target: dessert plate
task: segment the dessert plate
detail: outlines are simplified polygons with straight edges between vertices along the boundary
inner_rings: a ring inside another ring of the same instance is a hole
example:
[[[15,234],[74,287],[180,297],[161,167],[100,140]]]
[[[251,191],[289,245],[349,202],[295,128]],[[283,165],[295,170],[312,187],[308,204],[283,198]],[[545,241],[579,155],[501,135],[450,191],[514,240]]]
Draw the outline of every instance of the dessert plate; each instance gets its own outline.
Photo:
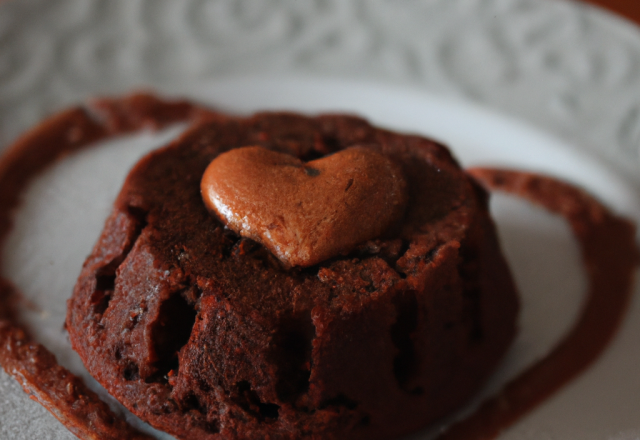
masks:
[[[589,190],[615,210],[640,223],[640,197],[633,185],[593,158],[524,123],[466,102],[438,97],[411,89],[375,83],[297,77],[281,78],[248,77],[202,84],[180,93],[230,112],[245,113],[268,109],[292,110],[309,113],[345,112],[363,115],[375,123],[389,128],[431,136],[448,144],[464,166],[488,164],[525,169],[559,176]],[[60,363],[86,379],[93,388],[105,394],[90,377],[69,345],[62,327],[65,314],[65,304],[83,261],[98,235],[126,173],[139,157],[147,151],[162,145],[181,131],[180,125],[156,134],[144,133],[109,141],[65,158],[37,178],[26,193],[23,205],[16,214],[16,224],[3,252],[3,274],[12,279],[24,294],[20,318],[27,323],[38,339],[56,354]],[[519,335],[501,367],[476,401],[494,393],[508,380],[548,352],[572,324],[580,310],[586,285],[577,247],[563,221],[517,199],[495,195],[492,205],[503,246],[521,292],[523,303]],[[593,368],[500,438],[509,439],[527,438],[525,433],[550,433],[562,439],[609,438],[622,426],[636,427],[635,411],[640,411],[635,392],[640,382],[628,369],[640,366],[640,358],[633,353],[640,333],[640,315],[636,298],[620,335]],[[585,427],[589,422],[574,423],[586,415],[609,437],[593,436],[594,427]],[[433,438],[434,432],[416,434],[415,439]],[[472,410],[472,404],[453,418]],[[617,405],[601,404],[614,398]]]
[[[432,136],[450,145],[464,166],[485,165],[523,168],[556,175],[586,188],[617,212],[640,223],[640,173],[638,155],[640,68],[640,34],[635,27],[601,11],[571,2],[540,0],[427,0],[394,4],[380,0],[274,1],[240,1],[10,0],[0,4],[0,143],[5,144],[50,112],[95,95],[121,93],[145,86],[169,95],[187,96],[228,111],[243,113],[268,109],[289,109],[302,112],[343,111],[361,114],[380,126]],[[70,348],[62,327],[67,299],[84,259],[96,239],[127,171],[144,152],[161,145],[181,131],[179,126],[157,134],[145,133],[107,142],[64,159],[35,180],[16,215],[16,226],[4,250],[2,272],[25,292],[20,314],[40,341],[56,354],[59,361],[98,389]],[[497,374],[478,399],[494,393],[504,382],[545,353],[567,331],[580,309],[585,282],[576,245],[563,221],[512,197],[495,195],[492,204],[503,246],[523,296],[521,333]],[[621,330],[606,352],[588,371],[499,437],[505,440],[630,440],[640,438],[640,375],[640,291],[638,287]],[[0,369],[0,439],[74,438]],[[429,440],[441,427],[437,426],[412,438]],[[453,418],[472,410],[473,403]]]

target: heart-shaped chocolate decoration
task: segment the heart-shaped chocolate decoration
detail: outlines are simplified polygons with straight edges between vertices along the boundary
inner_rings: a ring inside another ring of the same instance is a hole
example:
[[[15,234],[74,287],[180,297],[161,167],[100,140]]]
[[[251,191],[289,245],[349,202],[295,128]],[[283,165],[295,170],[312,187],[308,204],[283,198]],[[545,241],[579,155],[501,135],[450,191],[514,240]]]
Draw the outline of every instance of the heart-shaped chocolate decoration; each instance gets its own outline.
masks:
[[[405,179],[399,166],[382,154],[365,147],[352,147],[323,158],[305,163],[292,156],[255,146],[231,150],[218,156],[207,168],[201,182],[202,197],[207,208],[218,215],[228,227],[241,235],[262,243],[286,265],[308,267],[334,256],[347,253],[357,245],[380,235],[402,215],[407,200]]]

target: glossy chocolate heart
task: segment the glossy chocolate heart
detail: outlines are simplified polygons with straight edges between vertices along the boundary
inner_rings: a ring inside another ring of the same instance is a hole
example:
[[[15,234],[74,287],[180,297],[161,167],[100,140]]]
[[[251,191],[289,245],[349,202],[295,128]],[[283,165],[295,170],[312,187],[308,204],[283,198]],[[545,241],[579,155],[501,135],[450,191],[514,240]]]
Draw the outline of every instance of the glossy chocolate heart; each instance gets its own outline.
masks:
[[[263,244],[287,266],[311,266],[334,256],[347,253],[360,243],[379,236],[403,213],[406,203],[406,182],[398,165],[372,148],[352,147],[323,158],[305,163],[292,156],[256,146],[233,149],[217,157],[207,168],[202,179],[201,188],[203,199],[208,209],[213,212],[230,228],[242,236],[250,238]]]

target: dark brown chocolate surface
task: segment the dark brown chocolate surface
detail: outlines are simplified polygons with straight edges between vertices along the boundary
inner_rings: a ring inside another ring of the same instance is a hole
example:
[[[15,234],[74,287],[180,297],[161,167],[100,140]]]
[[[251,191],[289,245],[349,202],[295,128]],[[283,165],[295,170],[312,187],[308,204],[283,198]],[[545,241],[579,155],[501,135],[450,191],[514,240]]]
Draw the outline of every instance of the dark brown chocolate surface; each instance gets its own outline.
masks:
[[[633,21],[637,24],[640,24],[640,4],[634,0],[583,0],[587,3],[593,4],[619,14],[624,17]]]
[[[422,137],[402,135],[374,128],[361,118],[333,115],[312,118],[283,113],[266,113],[247,118],[215,117],[197,125],[167,147],[147,155],[131,170],[96,246],[84,266],[68,308],[67,326],[72,344],[93,376],[129,409],[158,428],[185,439],[391,438],[415,431],[460,406],[479,388],[506,350],[514,335],[517,303],[515,290],[487,211],[486,194],[461,170],[444,147]],[[347,256],[337,256],[312,267],[285,269],[267,249],[228,230],[207,211],[200,194],[200,180],[206,167],[220,153],[245,145],[257,145],[309,161],[354,145],[374,149],[399,165],[406,178],[409,198],[405,216],[378,239],[363,244]]]

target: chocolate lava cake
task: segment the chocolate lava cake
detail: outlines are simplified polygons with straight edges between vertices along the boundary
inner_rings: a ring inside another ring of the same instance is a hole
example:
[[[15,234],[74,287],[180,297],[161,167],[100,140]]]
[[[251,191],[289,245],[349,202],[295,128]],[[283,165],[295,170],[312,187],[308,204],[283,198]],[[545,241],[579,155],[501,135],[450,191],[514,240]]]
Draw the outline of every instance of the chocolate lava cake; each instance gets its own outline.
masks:
[[[518,305],[513,280],[499,248],[494,226],[488,214],[486,193],[462,171],[445,147],[425,138],[381,130],[356,117],[333,115],[310,117],[281,113],[265,113],[246,118],[215,115],[198,123],[170,145],[145,156],[129,174],[98,241],[84,265],[68,307],[67,326],[72,344],[91,374],[128,409],[152,425],[181,439],[331,439],[338,438],[387,439],[410,433],[453,411],[469,399],[489,376],[513,339]],[[244,146],[260,146],[310,162],[355,145],[375,149],[399,166],[407,183],[407,204],[403,215],[379,236],[309,267],[287,267],[265,247],[232,231],[206,209],[200,191],[200,180],[211,161],[225,151]]]

